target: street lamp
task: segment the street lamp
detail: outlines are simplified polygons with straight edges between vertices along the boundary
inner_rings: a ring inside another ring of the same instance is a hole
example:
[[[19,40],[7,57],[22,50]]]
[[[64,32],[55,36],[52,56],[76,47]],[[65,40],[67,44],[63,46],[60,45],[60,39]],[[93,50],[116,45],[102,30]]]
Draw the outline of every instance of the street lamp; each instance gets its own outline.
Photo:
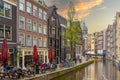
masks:
[[[17,55],[17,67],[19,67],[20,55],[21,57],[22,53],[21,48],[23,44],[22,45],[21,41],[17,44],[18,50],[19,48]]]

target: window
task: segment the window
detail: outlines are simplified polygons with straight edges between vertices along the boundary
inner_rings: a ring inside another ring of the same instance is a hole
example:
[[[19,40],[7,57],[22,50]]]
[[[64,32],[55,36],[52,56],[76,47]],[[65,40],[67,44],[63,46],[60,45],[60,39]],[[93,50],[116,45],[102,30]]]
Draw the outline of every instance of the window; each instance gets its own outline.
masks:
[[[39,8],[39,18],[42,19],[42,9]]]
[[[4,16],[4,8],[0,8],[0,16]]]
[[[45,24],[43,30],[44,34],[47,34],[47,28]]]
[[[33,31],[36,32],[37,32],[37,23],[35,22],[33,22]]]
[[[5,17],[7,17],[11,18],[12,16],[12,8],[10,4],[5,3],[4,5],[5,11]]]
[[[48,39],[44,38],[43,45],[43,47],[47,47],[47,40]]]
[[[25,19],[23,16],[20,16],[19,19],[20,23],[19,21],[19,27],[20,29],[24,29]]]
[[[4,25],[1,25],[0,23],[0,38],[4,38]]]
[[[37,45],[37,37],[33,37],[33,45]]]
[[[29,19],[27,19],[26,28],[28,31],[31,31],[31,20]]]
[[[42,26],[43,25],[39,24],[39,33],[42,33]]]
[[[44,10],[44,14],[43,17],[44,15],[44,20],[47,21],[47,14]]]
[[[25,34],[21,33],[19,35],[19,42],[22,44],[24,44],[24,39],[25,41],[24,36],[24,35]]]
[[[55,35],[55,27],[53,27],[52,30],[52,35]]]
[[[12,37],[11,33],[12,31],[11,27],[9,26],[5,26],[5,36],[7,39],[11,39]]]
[[[55,21],[55,19],[52,15],[51,20],[54,21]]]
[[[4,38],[5,37],[7,39],[12,39],[12,27],[4,25],[1,25],[0,23],[0,38]]]
[[[30,13],[31,13],[31,3],[29,2],[27,2],[27,12]]]
[[[39,38],[38,42],[38,46],[41,47],[42,47],[42,38]]]
[[[23,11],[25,11],[25,0],[19,0],[19,9]]]
[[[33,6],[33,16],[37,17],[37,7],[35,6]]]
[[[3,16],[10,18],[12,18],[12,6],[9,4],[8,3],[4,3],[3,8],[0,8],[0,15]]]
[[[31,36],[29,35],[27,35],[26,41],[26,45],[29,46],[31,46],[31,42],[32,44],[31,40]]]

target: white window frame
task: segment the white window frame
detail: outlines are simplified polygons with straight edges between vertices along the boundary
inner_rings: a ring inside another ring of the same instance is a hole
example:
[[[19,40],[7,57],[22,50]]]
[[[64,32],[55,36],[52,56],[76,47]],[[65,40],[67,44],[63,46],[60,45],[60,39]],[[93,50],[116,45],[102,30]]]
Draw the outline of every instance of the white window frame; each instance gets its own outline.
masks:
[[[25,34],[23,33],[19,33],[19,42],[23,45],[25,45]],[[20,38],[20,35],[23,34],[24,41],[23,39],[21,42]],[[22,41],[23,41],[23,42],[22,43]]]
[[[0,38],[0,39],[4,39],[6,37],[5,29],[7,25],[3,24],[3,28],[4,32],[3,30],[3,36],[4,38]],[[9,25],[11,33],[10,34],[10,39],[6,38],[8,40],[12,40],[12,27],[10,26]],[[0,25],[2,25],[1,23]]]
[[[1,9],[3,13],[2,15],[0,15],[1,16],[5,17],[9,19],[12,19],[12,5],[5,2],[2,4],[4,4],[3,9]],[[6,14],[5,12],[5,8],[8,7],[6,8],[11,10],[10,13],[10,17],[8,17],[4,14]],[[6,6],[5,7],[5,5],[6,5]]]
[[[33,5],[33,16],[37,17],[37,6]]]
[[[26,30],[31,31],[32,29],[32,24],[31,19],[28,19],[27,17],[26,26]],[[28,24],[30,24],[30,28],[28,28]]]
[[[39,8],[39,18],[42,19],[43,13],[42,15],[42,10],[43,9]]]
[[[37,47],[37,37],[35,36],[33,36],[33,46],[36,45]],[[36,42],[34,41],[35,39],[36,37]]]
[[[42,37],[38,39],[38,46],[41,47],[42,47]]]
[[[47,47],[47,38],[44,38],[43,43],[43,47]]]
[[[39,30],[39,34],[40,32],[42,35],[43,30],[42,29],[42,24],[39,24],[39,28],[38,26]]]
[[[45,11],[44,10],[43,15],[44,13],[43,18],[46,22],[47,20],[47,12]]]
[[[44,25],[43,29],[43,33],[46,34],[47,34],[47,25]]]
[[[33,32],[37,32],[37,22],[33,22]],[[36,23],[36,27],[35,24],[34,23]]]
[[[25,29],[25,17],[21,16],[19,16],[19,29]],[[24,23],[23,27],[20,26],[20,22],[22,19]]]
[[[26,46],[32,46],[32,39],[30,34],[27,34],[26,37]],[[28,36],[30,36],[30,43],[28,43]]]
[[[29,2],[27,2],[26,9],[27,9],[27,13],[31,13],[31,3]]]
[[[24,11],[25,11],[25,0],[19,0],[19,10]],[[23,8],[21,8],[21,5],[23,5]]]

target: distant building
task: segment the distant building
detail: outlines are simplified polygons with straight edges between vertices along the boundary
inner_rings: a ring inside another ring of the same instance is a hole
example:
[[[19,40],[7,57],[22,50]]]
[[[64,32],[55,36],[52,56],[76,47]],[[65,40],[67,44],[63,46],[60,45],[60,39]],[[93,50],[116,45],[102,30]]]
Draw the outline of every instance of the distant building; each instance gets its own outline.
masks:
[[[116,15],[116,58],[119,59],[120,59],[120,12],[117,12]]]
[[[82,35],[82,46],[83,46],[82,48],[83,52],[82,50],[83,54],[86,50],[87,52],[88,42],[88,29],[86,25],[85,26],[85,22],[81,22]]]
[[[92,39],[92,34],[88,34],[88,46],[87,50],[90,51],[91,51],[91,47]]]
[[[103,54],[104,48],[103,50],[104,44],[104,38],[105,34],[104,36],[104,30],[103,30],[97,33],[97,54]]]
[[[112,58],[114,57],[112,56],[117,57],[116,52],[117,48],[116,50],[117,47],[115,46],[117,45],[116,42],[117,38],[116,40],[116,21],[112,24],[114,25],[108,25],[108,27],[106,31],[106,51],[107,57]]]

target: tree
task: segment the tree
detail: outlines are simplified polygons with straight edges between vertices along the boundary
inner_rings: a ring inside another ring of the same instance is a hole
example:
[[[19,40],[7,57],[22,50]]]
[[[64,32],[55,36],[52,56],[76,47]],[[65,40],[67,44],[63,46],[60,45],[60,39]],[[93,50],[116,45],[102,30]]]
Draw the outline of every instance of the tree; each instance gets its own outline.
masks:
[[[74,51],[74,47],[75,43],[80,42],[81,38],[81,36],[80,36],[82,33],[80,26],[80,21],[74,21],[75,12],[75,8],[73,3],[71,0],[69,4],[68,15],[68,26],[66,28],[66,32],[63,32],[62,35],[65,40],[67,40],[69,45],[66,46],[70,47],[70,52],[71,60],[75,59],[73,58],[74,54],[73,56]]]

